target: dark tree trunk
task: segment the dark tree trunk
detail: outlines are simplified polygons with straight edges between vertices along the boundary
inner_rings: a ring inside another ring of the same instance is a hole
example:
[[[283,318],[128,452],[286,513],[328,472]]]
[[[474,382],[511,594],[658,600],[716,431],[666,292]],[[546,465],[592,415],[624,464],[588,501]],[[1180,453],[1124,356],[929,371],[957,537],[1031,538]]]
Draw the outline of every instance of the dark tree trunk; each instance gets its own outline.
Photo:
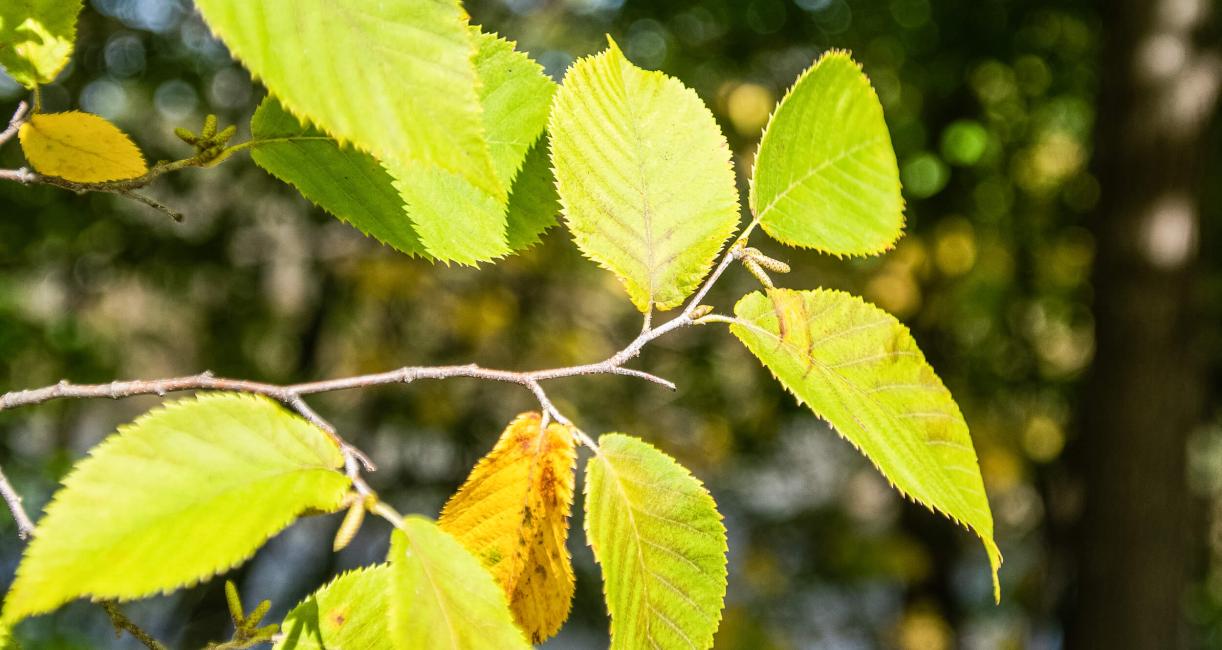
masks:
[[[1097,352],[1082,402],[1081,437],[1076,450],[1083,490],[1083,509],[1077,536],[1077,587],[1069,606],[1068,637],[1070,648],[1167,649],[1187,647],[1186,625],[1182,615],[1193,548],[1193,504],[1186,482],[1186,439],[1202,419],[1207,369],[1199,344],[1206,327],[1197,309],[1197,270],[1200,260],[1200,186],[1207,139],[1203,136],[1213,122],[1219,63],[1195,42],[1212,3],[1207,0],[1107,0],[1099,3],[1105,37],[1095,159],[1102,195],[1093,226],[1098,248],[1093,278]]]

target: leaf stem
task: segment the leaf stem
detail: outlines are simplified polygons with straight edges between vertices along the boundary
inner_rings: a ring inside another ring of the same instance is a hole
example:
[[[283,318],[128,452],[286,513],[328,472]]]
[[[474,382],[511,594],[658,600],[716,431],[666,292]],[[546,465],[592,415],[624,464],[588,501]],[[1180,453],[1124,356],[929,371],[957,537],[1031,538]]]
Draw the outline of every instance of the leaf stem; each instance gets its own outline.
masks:
[[[128,632],[149,650],[168,650],[165,646],[139,627],[125,615],[114,601],[104,601],[99,604],[105,610],[118,634],[124,631]]]

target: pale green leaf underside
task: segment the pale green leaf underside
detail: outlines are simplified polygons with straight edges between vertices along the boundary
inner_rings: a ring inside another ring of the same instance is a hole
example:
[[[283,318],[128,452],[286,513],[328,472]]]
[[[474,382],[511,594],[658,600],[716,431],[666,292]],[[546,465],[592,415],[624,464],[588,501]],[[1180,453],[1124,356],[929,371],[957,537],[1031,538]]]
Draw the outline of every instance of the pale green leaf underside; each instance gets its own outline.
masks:
[[[436,0],[401,2],[309,0],[196,0],[196,5],[209,25],[240,61],[292,112],[342,142],[350,142],[398,171],[414,164],[437,166],[459,176],[503,202],[508,188],[499,181],[486,140],[477,91],[478,83],[473,62],[474,47],[458,0]]]
[[[611,617],[611,649],[632,650],[639,648],[710,648],[721,617],[726,590],[726,532],[713,499],[697,479],[665,453],[636,438],[620,434],[606,434],[598,440],[599,451],[587,464],[585,515],[587,538],[602,569],[607,604]]]
[[[896,160],[880,102],[860,67],[844,52],[832,50],[805,72],[778,106],[765,131],[756,160],[750,195],[751,210],[769,235],[784,243],[839,255],[867,255],[890,249],[903,229],[903,204]]]
[[[46,510],[26,551],[5,602],[2,619],[11,622],[51,610],[75,598],[134,599],[192,584],[235,566],[305,510],[335,510],[349,486],[349,479],[336,469],[344,464],[337,446],[322,431],[263,397],[212,394],[174,402],[144,415],[105,440],[72,470]]]
[[[504,256],[513,249],[509,240],[505,201],[442,166],[417,165],[406,168],[390,168],[412,221],[427,252],[436,259],[471,264]],[[475,63],[480,82],[479,97],[495,173],[502,186],[511,187],[530,149],[544,131],[555,85],[544,73],[540,66],[524,54],[515,50],[513,43],[471,27],[471,33],[478,47]]]
[[[381,564],[344,573],[305,599],[287,614],[280,628],[282,639],[274,645],[274,650],[388,650],[394,647],[389,638],[387,611],[389,607],[391,571],[389,565]]]
[[[901,493],[970,527],[982,538],[993,570],[995,597],[1000,597],[996,573],[1002,559],[993,538],[993,522],[972,441],[958,406],[924,357],[906,327],[884,311],[856,297],[833,290],[798,291],[775,288],[766,295],[756,292],[743,297],[734,308],[739,321],[730,328],[786,388],[868,457]]]
[[[571,67],[556,98],[550,124],[552,160],[565,217],[578,246],[591,259],[615,273],[625,285],[631,299],[640,311],[675,308],[696,289],[722,245],[738,225],[738,196],[727,143],[711,113],[696,94],[674,78],[633,67],[613,41],[605,52],[579,60]]]
[[[3,0],[0,4],[0,63],[12,78],[28,88],[52,82],[69,61],[74,48],[77,17],[82,7],[81,0]]]
[[[315,129],[305,126],[284,110],[274,98],[268,97],[258,108],[251,123],[253,136],[260,141],[252,147],[251,155],[255,162],[277,178],[294,186],[310,201],[371,237],[406,254],[430,258],[403,207],[403,203],[390,175],[373,156],[338,143]],[[531,147],[514,181],[506,217],[510,250],[518,251],[537,243],[542,233],[555,224],[559,209],[544,144],[540,142]]]
[[[457,650],[509,650],[530,648],[522,632],[515,625],[503,592],[480,562],[455,539],[424,517],[410,516],[405,519],[404,528],[393,531],[389,556],[391,568],[390,632],[395,648],[406,650],[425,648],[443,648]]]
[[[281,180],[291,184],[313,203],[379,241],[409,255],[424,255],[424,249],[403,207],[402,200],[392,184],[393,179],[373,156],[340,144],[319,131],[302,124],[273,98],[268,96],[260,105],[251,122],[252,136],[261,142],[252,148],[251,157],[258,165]]]

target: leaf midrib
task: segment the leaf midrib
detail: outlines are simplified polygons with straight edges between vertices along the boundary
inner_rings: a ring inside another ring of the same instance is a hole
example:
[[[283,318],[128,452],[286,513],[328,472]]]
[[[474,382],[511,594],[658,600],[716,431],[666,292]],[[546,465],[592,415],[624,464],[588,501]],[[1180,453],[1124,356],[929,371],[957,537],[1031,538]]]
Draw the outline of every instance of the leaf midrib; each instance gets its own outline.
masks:
[[[783,190],[779,193],[762,209],[757,214],[756,221],[762,221],[780,201],[787,197],[789,193],[813,177],[823,172],[823,170],[846,159],[864,149],[880,142],[883,136],[876,135],[842,151],[812,168],[793,181]]]

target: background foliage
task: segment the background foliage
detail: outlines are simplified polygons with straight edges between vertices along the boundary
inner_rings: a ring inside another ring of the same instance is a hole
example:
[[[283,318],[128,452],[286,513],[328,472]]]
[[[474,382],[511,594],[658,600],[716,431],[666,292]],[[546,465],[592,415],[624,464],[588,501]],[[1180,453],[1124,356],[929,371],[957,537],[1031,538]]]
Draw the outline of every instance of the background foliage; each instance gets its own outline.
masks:
[[[635,63],[679,77],[711,105],[744,173],[769,112],[784,88],[825,48],[848,48],[862,62],[882,100],[903,176],[909,234],[886,256],[846,263],[763,244],[765,251],[795,264],[789,283],[802,288],[829,286],[864,295],[906,322],[968,416],[996,519],[1005,594],[994,608],[985,557],[974,538],[897,496],[869,464],[796,404],[725,333],[697,330],[666,340],[645,355],[641,367],[676,380],[680,393],[610,377],[567,380],[551,393],[594,431],[634,431],[677,458],[706,483],[725,514],[731,552],[728,602],[718,648],[1060,647],[1075,574],[1073,528],[1082,500],[1073,472],[1081,380],[1095,359],[1089,271],[1098,245],[1085,218],[1100,202],[1100,184],[1090,169],[1105,30],[1094,3],[943,0],[712,0],[698,3],[656,0],[486,0],[466,3],[475,21],[517,41],[555,78],[576,58],[603,49],[608,31]],[[639,318],[611,277],[584,261],[558,228],[539,247],[482,271],[410,260],[326,216],[250,162],[235,161],[217,168],[172,175],[151,189],[158,198],[187,212],[185,224],[114,197],[0,183],[0,386],[8,389],[74,380],[167,376],[204,370],[277,382],[373,371],[407,363],[469,362],[516,369],[565,365],[603,358],[634,336]],[[86,109],[118,122],[152,159],[182,156],[174,126],[196,127],[207,112],[244,129],[262,94],[183,0],[92,0],[82,15],[74,64],[43,96],[47,110]],[[316,405],[380,462],[370,484],[403,511],[436,513],[512,416],[533,406],[526,392],[500,385],[456,380],[325,396]],[[0,415],[0,458],[34,510],[41,507],[70,463],[107,433],[153,405],[150,399],[56,404]],[[371,519],[351,547],[332,557],[329,546],[340,516],[302,520],[232,575],[249,602],[272,598],[272,621],[330,576],[386,557],[386,524]],[[1190,441],[1195,496],[1193,582],[1182,602],[1196,644],[1222,643],[1222,535],[1209,535],[1222,488],[1222,427],[1212,411]],[[218,580],[209,585],[129,606],[129,614],[176,648],[219,637],[228,619]],[[603,647],[607,623],[594,556],[577,535],[573,549],[578,592],[571,621],[549,647]],[[79,603],[30,624],[48,647],[84,648],[111,641],[103,613]],[[9,585],[20,551],[10,520],[0,517],[0,584]],[[1216,323],[1222,288],[1208,256],[1200,299]],[[753,280],[738,272],[716,291],[722,301],[750,290]],[[0,107],[16,105],[18,85],[0,81]],[[1209,216],[1202,219],[1201,250],[1218,249]],[[1216,366],[1217,346],[1207,338],[1199,355]],[[16,167],[21,155],[10,145],[0,164]],[[1206,191],[1204,215],[1217,213],[1217,197]]]

